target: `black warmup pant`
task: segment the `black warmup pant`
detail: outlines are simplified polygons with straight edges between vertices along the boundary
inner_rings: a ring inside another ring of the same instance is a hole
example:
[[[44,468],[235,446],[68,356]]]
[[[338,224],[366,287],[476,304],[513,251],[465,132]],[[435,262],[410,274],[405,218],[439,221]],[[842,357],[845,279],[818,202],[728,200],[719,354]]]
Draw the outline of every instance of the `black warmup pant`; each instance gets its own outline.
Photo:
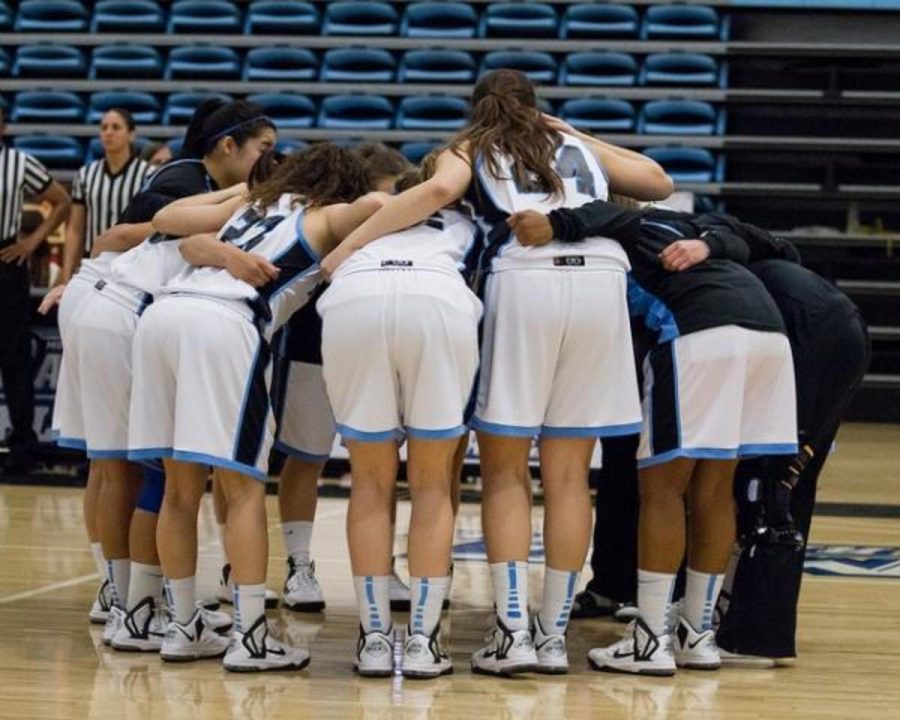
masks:
[[[37,441],[33,428],[34,416],[34,394],[33,385],[34,377],[31,354],[30,337],[31,304],[29,294],[30,283],[27,267],[4,263],[0,263],[0,370],[12,429],[7,441],[12,453],[29,452]]]
[[[816,496],[817,482],[838,429],[841,417],[849,404],[868,366],[870,351],[867,329],[857,312],[832,319],[828,333],[808,352],[794,352],[798,394],[798,415],[801,444],[812,447],[814,456],[799,476],[799,481],[791,496],[791,513],[798,530],[808,538]],[[796,655],[795,642],[797,607],[802,577],[805,545],[802,553],[781,545],[749,544],[743,549],[731,592],[731,601],[716,638],[721,648],[732,652],[770,657],[792,657]],[[786,477],[789,459],[772,457],[745,461],[738,466],[735,485],[739,511],[738,524],[742,528],[752,522],[758,510],[747,498],[746,486],[754,477],[765,483],[775,483]]]

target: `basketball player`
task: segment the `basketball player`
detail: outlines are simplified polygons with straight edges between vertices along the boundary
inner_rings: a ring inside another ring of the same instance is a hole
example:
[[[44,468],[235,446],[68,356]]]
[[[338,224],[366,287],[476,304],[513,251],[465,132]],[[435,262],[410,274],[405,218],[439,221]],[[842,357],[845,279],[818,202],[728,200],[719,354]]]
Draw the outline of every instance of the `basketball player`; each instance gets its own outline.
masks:
[[[404,649],[402,671],[406,677],[430,678],[452,672],[451,660],[441,645],[440,614],[450,586],[450,554],[453,533],[452,470],[459,439],[468,433],[463,418],[478,365],[477,333],[482,304],[467,287],[462,275],[476,244],[476,227],[469,218],[456,210],[444,209],[412,228],[383,236],[352,255],[341,265],[317,306],[323,320],[322,349],[326,385],[340,433],[349,450],[353,481],[346,525],[360,617],[360,632],[354,667],[363,676],[391,676],[394,671],[393,626],[390,609],[391,552],[394,537],[390,520],[399,461],[399,445],[405,437],[408,450],[407,473],[412,503],[409,548],[412,612]],[[432,176],[436,157],[427,157],[421,170],[397,188],[402,190]]]
[[[590,539],[591,515],[587,476],[596,437],[626,432],[639,423],[640,412],[625,301],[627,260],[621,248],[610,240],[590,239],[574,253],[557,245],[538,251],[521,246],[504,222],[510,213],[528,207],[552,208],[582,203],[607,194],[607,177],[612,188],[650,198],[668,196],[673,184],[658,165],[638,155],[593,140],[590,145],[555,130],[538,110],[533,85],[517,71],[501,70],[486,74],[474,89],[471,122],[439,157],[433,178],[397,196],[350,237],[323,264],[323,271],[333,272],[355,247],[424,219],[465,195],[486,235],[482,269],[486,276],[483,365],[473,426],[478,430],[484,483],[483,523],[494,586],[496,621],[486,646],[472,656],[474,671],[504,675],[534,670],[558,674],[568,670],[565,634],[571,602]],[[532,632],[529,626],[527,567],[531,536],[531,489],[528,474],[528,456],[533,437],[539,437],[545,498],[545,544],[548,556],[543,605]]]
[[[166,284],[163,298],[144,313],[135,342],[135,383],[131,411],[130,456],[164,458],[167,481],[158,534],[173,619],[160,653],[165,660],[188,660],[225,654],[225,644],[205,627],[200,609],[195,608],[196,518],[207,480],[207,465],[214,466],[228,504],[226,542],[235,584],[235,629],[223,663],[228,671],[300,670],[310,662],[308,652],[286,646],[270,637],[264,611],[264,585],[268,552],[264,484],[274,425],[269,400],[271,373],[269,339],[309,299],[319,281],[318,259],[382,204],[379,199],[363,195],[368,189],[363,167],[350,152],[329,144],[320,144],[287,158],[272,178],[251,191],[249,211],[263,217],[247,226],[233,244],[184,242],[181,250],[192,263],[206,264],[207,257],[242,250],[261,256],[274,266],[276,277],[256,288],[213,266],[188,269]]]

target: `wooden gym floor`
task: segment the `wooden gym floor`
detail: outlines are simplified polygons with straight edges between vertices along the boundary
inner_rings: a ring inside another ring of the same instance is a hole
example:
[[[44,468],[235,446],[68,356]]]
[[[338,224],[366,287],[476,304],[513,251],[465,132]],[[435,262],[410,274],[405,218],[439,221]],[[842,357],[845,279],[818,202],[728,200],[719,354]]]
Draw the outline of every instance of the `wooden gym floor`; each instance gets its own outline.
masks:
[[[838,574],[805,576],[800,612],[799,657],[794,666],[772,670],[725,670],[715,673],[682,671],[675,679],[646,679],[590,672],[584,657],[588,648],[616,640],[623,626],[604,620],[575,622],[570,631],[571,675],[560,677],[525,676],[511,681],[471,676],[467,656],[478,646],[490,613],[490,578],[479,548],[478,505],[463,505],[457,532],[458,550],[451,611],[443,624],[450,641],[457,674],[432,682],[358,679],[350,669],[358,624],[343,531],[346,500],[322,499],[312,548],[329,608],[323,615],[305,616],[279,610],[272,614],[282,635],[312,651],[312,665],[304,673],[236,676],[225,673],[216,660],[184,666],[164,666],[157,657],[114,653],[100,645],[100,628],[87,625],[87,612],[97,585],[81,519],[81,492],[76,489],[0,485],[0,718],[222,719],[391,718],[529,718],[555,720],[585,718],[835,718],[900,718],[900,426],[848,425],[841,432],[836,451],[820,483],[821,514],[814,520],[812,536],[819,570]],[[201,583],[203,593],[212,594],[221,554],[208,500],[201,511]],[[271,538],[270,586],[280,589],[285,566],[276,506],[270,498]],[[400,504],[398,547],[403,547],[410,506]],[[532,588],[539,588],[541,570],[534,567]]]

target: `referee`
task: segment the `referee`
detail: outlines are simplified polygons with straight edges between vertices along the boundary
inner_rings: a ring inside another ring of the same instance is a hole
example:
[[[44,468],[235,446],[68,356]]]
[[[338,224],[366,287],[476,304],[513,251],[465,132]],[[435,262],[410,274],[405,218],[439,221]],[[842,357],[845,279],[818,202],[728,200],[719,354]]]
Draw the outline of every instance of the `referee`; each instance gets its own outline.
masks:
[[[6,440],[9,452],[4,468],[7,473],[21,473],[28,470],[36,439],[33,427],[34,415],[33,377],[29,331],[31,312],[28,259],[66,217],[70,206],[70,197],[60,184],[54,180],[41,162],[0,142],[0,328],[0,370],[8,408],[11,428]],[[20,235],[23,206],[26,193],[52,205],[50,212],[32,233]],[[5,117],[0,107],[0,140],[5,135]]]

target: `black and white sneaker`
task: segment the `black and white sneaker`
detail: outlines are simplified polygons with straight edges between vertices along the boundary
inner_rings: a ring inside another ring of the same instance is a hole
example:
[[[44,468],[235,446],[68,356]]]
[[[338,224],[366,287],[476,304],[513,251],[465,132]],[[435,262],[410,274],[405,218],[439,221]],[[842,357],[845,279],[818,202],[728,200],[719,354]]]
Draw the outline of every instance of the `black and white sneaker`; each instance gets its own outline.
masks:
[[[440,637],[440,625],[438,624],[430,636],[420,633],[413,633],[409,631],[404,646],[402,673],[405,677],[415,679],[429,679],[452,673],[453,669],[451,659],[441,646]]]
[[[623,638],[609,647],[589,650],[588,657],[591,667],[596,670],[658,676],[669,676],[674,675],[676,668],[672,647],[672,637],[668,632],[658,637],[639,616],[629,625]]]
[[[226,670],[238,672],[290,671],[301,670],[310,663],[310,654],[302,649],[291,647],[269,636],[266,618],[263,614],[246,633],[233,631],[223,663]]]
[[[575,595],[573,602],[571,613],[571,619],[585,619],[609,616],[613,614],[619,606],[619,603],[607,597],[587,589]]]
[[[292,557],[288,557],[288,572],[283,591],[282,601],[284,606],[293,611],[309,613],[315,613],[323,611],[326,606],[321,588],[315,574],[315,562],[297,563]]]
[[[206,611],[198,606],[194,616],[184,625],[172,620],[169,625],[159,653],[164,661],[175,662],[184,662],[207,658],[223,657],[229,645],[229,639],[215,631],[211,626],[204,622]]]
[[[564,633],[545,633],[540,617],[535,615],[532,635],[538,662],[535,671],[544,674],[567,674],[569,667],[568,662],[566,637]]]
[[[112,604],[112,595],[111,586],[109,580],[105,579],[98,590],[97,595],[92,605],[89,615],[89,619],[92,624],[105,625],[107,621]]]
[[[697,631],[685,618],[680,617],[672,637],[675,660],[678,667],[699,670],[718,670],[722,663],[719,649],[717,645],[714,630]]]
[[[538,659],[534,646],[532,635],[529,629],[511,631],[503,624],[499,617],[495,617],[494,625],[485,638],[487,644],[472,655],[471,668],[474,673],[505,676],[534,671],[538,664]]]
[[[222,568],[215,597],[217,601],[223,604],[229,605],[233,604],[233,597],[234,587],[231,576],[231,564],[225,564]],[[277,593],[267,587],[265,591],[265,609],[274,609],[278,607],[279,601]],[[204,602],[204,607],[209,607],[208,603]]]
[[[164,609],[158,605],[153,597],[147,596],[126,613],[119,628],[113,636],[110,644],[115,650],[127,652],[158,652],[161,648],[168,624],[168,618]]]
[[[375,631],[367,633],[360,627],[354,666],[354,670],[363,677],[387,677],[392,675],[394,671],[394,635],[393,626],[385,632]]]

